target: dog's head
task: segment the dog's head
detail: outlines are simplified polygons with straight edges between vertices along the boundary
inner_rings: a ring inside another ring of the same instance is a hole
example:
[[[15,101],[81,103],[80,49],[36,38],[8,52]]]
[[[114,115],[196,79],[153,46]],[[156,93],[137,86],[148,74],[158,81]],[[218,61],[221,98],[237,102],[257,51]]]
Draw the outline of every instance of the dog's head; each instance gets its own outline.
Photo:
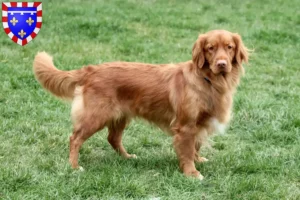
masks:
[[[234,64],[235,65],[242,67],[242,62],[248,62],[248,50],[244,45],[239,34],[233,33],[223,30],[215,30],[199,35],[199,36],[193,48],[192,57],[193,63],[199,68],[201,68],[207,63],[211,71],[215,74],[219,74],[230,73]]]

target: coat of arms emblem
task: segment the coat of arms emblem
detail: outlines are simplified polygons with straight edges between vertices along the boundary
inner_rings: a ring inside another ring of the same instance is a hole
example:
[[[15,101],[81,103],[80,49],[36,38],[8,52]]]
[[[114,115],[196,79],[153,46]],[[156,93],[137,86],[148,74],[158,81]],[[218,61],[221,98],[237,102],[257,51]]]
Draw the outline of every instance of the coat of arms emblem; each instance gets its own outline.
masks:
[[[20,45],[23,46],[33,40],[37,35],[42,25],[42,2],[2,2],[2,22],[5,33],[11,38],[11,40]]]

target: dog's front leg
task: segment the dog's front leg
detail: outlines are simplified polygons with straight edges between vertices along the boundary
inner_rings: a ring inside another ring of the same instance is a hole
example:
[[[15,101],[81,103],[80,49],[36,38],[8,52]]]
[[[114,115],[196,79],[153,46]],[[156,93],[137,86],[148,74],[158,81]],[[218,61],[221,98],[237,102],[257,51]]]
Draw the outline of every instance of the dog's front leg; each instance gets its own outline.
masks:
[[[173,129],[174,131],[174,146],[177,156],[179,160],[179,164],[180,168],[182,171],[186,176],[190,176],[198,178],[202,181],[203,177],[200,173],[195,167],[195,165],[194,160],[196,151],[195,146],[197,130],[197,128],[193,126],[189,125],[185,125],[183,126],[177,127]]]

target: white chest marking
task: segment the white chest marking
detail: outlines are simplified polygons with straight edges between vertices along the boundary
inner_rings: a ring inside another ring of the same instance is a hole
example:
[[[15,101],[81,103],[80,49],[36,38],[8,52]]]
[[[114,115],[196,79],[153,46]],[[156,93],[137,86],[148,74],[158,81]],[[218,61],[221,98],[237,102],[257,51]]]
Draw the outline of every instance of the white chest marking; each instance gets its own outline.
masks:
[[[220,123],[218,119],[215,118],[214,117],[211,121],[212,126],[215,133],[221,134],[225,134],[226,128],[226,124]]]

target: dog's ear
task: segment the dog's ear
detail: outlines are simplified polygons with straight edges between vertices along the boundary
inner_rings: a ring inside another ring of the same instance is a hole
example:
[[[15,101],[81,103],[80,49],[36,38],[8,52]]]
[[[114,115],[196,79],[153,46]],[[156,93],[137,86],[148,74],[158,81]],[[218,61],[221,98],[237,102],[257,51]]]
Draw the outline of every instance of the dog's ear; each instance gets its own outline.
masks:
[[[236,33],[234,33],[233,36],[234,42],[235,40],[236,47],[235,58],[236,62],[240,65],[243,63],[241,62],[246,62],[247,64],[248,60],[248,50],[243,43],[243,42],[240,35]]]
[[[204,47],[206,39],[206,35],[204,34],[200,34],[198,38],[193,47],[192,54],[192,59],[194,64],[200,68],[202,68],[205,62]]]

